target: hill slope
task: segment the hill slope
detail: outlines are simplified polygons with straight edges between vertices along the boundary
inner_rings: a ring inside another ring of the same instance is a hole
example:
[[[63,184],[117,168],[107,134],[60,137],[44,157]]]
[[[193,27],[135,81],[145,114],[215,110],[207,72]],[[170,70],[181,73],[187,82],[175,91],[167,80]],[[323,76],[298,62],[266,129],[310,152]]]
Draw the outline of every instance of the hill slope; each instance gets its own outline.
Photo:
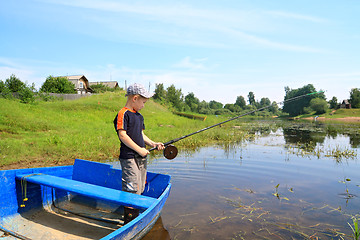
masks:
[[[91,96],[72,101],[40,102],[33,105],[23,104],[18,102],[0,98],[0,168],[9,168],[35,166],[47,166],[72,163],[75,158],[80,158],[99,161],[117,158],[119,151],[119,141],[113,127],[113,120],[116,114],[125,104],[124,92],[118,93],[106,93]],[[206,121],[193,120],[174,115],[166,108],[154,102],[150,99],[141,112],[145,119],[145,132],[152,140],[165,142],[224,120],[213,116],[208,117]],[[218,140],[229,141],[237,141],[242,136],[242,132],[238,130],[230,136],[221,129],[215,129],[197,135],[177,143],[178,146],[194,147]]]

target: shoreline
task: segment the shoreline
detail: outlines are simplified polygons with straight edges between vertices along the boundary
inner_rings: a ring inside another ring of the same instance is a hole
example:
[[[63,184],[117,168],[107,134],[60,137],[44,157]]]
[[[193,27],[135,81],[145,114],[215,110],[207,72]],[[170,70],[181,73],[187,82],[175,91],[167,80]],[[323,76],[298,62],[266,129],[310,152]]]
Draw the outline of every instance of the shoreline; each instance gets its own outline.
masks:
[[[360,122],[360,117],[348,117],[336,118],[332,118],[320,117],[316,118],[316,120],[315,119],[315,117],[307,117],[305,118],[298,118],[300,119],[309,120],[320,121],[335,121],[352,122]]]
[[[74,161],[74,159],[73,158],[65,159],[60,160],[46,161],[43,159],[38,158],[38,159],[34,158],[32,159],[28,159],[24,161],[14,162],[10,164],[2,165],[0,163],[0,170],[4,170],[17,169],[33,167],[50,167],[68,165],[72,165]],[[315,117],[308,117],[304,118],[291,118],[294,120],[305,120],[312,121],[327,122],[325,121],[333,122],[356,123],[360,123],[360,117],[345,117],[337,118],[317,117],[315,121]]]

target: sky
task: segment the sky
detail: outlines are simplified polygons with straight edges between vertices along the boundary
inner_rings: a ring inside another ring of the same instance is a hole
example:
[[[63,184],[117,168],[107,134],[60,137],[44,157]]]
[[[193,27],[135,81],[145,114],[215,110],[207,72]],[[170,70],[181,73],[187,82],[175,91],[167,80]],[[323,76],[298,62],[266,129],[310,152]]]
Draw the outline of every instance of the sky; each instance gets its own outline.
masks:
[[[264,97],[279,102],[283,100],[285,95],[284,88],[296,89],[312,83],[317,90],[324,90],[328,101],[334,96],[340,101],[349,98],[351,89],[360,87],[360,0],[354,0],[221,0],[173,1],[134,0],[130,1],[112,0],[18,0],[0,2],[0,80],[4,81],[13,74],[22,81],[40,88],[48,76],[85,75],[90,82],[103,81],[117,81],[121,87],[134,83],[140,83],[154,91],[156,84],[163,83],[165,88],[173,85],[185,95],[192,92],[201,100],[209,101],[214,100],[224,104],[235,103],[237,96],[243,96],[247,101],[249,92],[253,92],[257,101]]]

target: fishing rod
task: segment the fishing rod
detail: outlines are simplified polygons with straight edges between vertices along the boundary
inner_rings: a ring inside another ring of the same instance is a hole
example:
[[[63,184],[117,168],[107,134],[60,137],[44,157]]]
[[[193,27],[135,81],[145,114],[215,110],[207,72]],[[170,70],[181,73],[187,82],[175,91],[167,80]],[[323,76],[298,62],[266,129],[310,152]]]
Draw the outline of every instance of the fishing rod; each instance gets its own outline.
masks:
[[[256,112],[264,110],[273,106],[273,104],[267,106],[245,113],[240,115],[229,119],[218,123],[199,130],[195,132],[176,138],[164,143],[165,148],[163,153],[166,159],[172,159],[176,157],[178,152],[177,148],[173,145],[172,144],[179,141],[183,139],[199,133],[215,127],[231,121],[235,120],[244,116],[249,115]],[[313,92],[298,96],[276,103],[277,105],[286,103],[294,101],[304,97],[309,96],[315,94],[323,93],[325,91],[319,91],[317,92]],[[158,148],[155,147],[150,149],[148,150],[152,151]]]

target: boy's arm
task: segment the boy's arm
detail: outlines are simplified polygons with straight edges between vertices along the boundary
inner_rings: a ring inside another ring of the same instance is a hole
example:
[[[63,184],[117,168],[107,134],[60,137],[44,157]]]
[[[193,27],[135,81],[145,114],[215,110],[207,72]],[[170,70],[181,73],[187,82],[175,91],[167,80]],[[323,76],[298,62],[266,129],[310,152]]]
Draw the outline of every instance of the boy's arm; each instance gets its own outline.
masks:
[[[150,152],[145,148],[143,148],[136,144],[127,134],[125,130],[119,130],[118,133],[119,138],[121,142],[122,142],[128,147],[132,149],[137,152],[140,156],[144,157],[148,155]]]
[[[143,137],[145,144],[151,147],[155,147],[159,150],[165,149],[164,148],[164,144],[160,142],[155,142],[153,141],[148,137],[143,133],[145,132],[141,133],[143,134]]]

